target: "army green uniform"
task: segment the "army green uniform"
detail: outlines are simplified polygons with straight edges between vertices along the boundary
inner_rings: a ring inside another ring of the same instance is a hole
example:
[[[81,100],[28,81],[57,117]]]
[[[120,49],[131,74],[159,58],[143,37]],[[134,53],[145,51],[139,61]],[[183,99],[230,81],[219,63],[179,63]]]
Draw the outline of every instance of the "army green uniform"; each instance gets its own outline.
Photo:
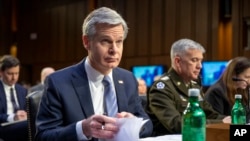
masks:
[[[181,133],[181,127],[182,115],[187,105],[188,101],[188,88],[197,88],[202,89],[197,82],[193,81],[190,82],[189,86],[186,86],[174,69],[170,68],[168,73],[163,75],[159,80],[155,82],[149,90],[148,97],[148,104],[146,108],[146,111],[149,115],[154,125],[154,130],[153,135],[157,136],[159,135],[172,134]],[[206,114],[207,122],[222,122],[222,120],[225,116],[220,115],[214,110],[212,108],[207,102],[203,101],[203,92],[199,98],[200,104]]]

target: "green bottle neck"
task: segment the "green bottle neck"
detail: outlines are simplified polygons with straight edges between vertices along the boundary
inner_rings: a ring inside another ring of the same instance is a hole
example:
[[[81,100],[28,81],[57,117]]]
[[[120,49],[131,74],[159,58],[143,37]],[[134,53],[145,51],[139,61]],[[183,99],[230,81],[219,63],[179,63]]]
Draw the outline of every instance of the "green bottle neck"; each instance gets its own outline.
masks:
[[[240,98],[236,98],[235,100],[235,104],[239,105],[240,103],[241,105],[241,99]]]
[[[190,106],[199,106],[198,96],[190,96],[189,98],[189,102]]]
[[[190,96],[189,98],[189,102],[193,103],[197,102],[195,103],[198,103],[198,96]]]

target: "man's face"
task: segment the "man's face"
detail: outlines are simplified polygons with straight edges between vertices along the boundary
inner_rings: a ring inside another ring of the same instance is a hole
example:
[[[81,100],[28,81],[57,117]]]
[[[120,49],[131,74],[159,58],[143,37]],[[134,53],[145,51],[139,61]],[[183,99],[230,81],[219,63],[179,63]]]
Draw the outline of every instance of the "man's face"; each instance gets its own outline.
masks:
[[[183,56],[178,56],[175,58],[175,62],[177,67],[177,71],[182,78],[183,78],[185,82],[191,82],[189,81],[198,79],[199,74],[202,67],[203,54],[202,51],[195,49],[191,49],[187,50],[186,54],[182,55]]]
[[[138,80],[138,88],[139,94],[146,94],[147,92],[147,86],[145,81],[143,80]]]
[[[1,76],[4,83],[10,86],[15,85],[13,84],[17,83],[19,77],[19,73],[20,67],[18,66],[14,67],[4,70],[6,71],[1,71]]]
[[[105,74],[109,73],[111,70],[119,65],[122,55],[123,49],[123,45],[124,31],[122,25],[113,25],[101,24],[97,24],[96,27],[96,34],[92,37],[94,38],[83,37],[83,41],[86,49],[88,50],[88,54],[90,61],[91,66],[102,73]]]

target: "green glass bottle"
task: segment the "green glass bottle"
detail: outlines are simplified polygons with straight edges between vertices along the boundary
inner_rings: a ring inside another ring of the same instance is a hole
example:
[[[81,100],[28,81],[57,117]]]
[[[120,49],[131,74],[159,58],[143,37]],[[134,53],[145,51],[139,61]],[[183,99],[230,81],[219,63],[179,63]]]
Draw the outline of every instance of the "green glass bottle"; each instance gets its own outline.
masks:
[[[243,105],[242,104],[241,99],[242,101],[242,95],[238,94],[236,94],[235,97],[235,102],[231,111],[231,114],[232,124],[246,124],[246,111]]]
[[[186,108],[183,113],[182,122],[182,141],[205,141],[206,139],[206,118],[205,114],[203,110],[199,105],[198,97],[200,96],[200,90],[198,89],[192,88],[191,90],[190,88],[188,92],[189,96],[189,102]]]

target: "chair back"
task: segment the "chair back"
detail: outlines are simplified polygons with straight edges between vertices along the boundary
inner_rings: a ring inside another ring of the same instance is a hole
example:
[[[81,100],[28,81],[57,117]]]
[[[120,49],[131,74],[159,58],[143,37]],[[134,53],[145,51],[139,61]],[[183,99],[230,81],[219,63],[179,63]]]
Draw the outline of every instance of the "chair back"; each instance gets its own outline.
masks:
[[[36,117],[40,103],[42,95],[43,95],[43,91],[35,91],[31,93],[26,96],[27,111],[28,125],[28,129],[29,141],[34,141],[34,137],[36,133],[36,127],[35,123]]]

